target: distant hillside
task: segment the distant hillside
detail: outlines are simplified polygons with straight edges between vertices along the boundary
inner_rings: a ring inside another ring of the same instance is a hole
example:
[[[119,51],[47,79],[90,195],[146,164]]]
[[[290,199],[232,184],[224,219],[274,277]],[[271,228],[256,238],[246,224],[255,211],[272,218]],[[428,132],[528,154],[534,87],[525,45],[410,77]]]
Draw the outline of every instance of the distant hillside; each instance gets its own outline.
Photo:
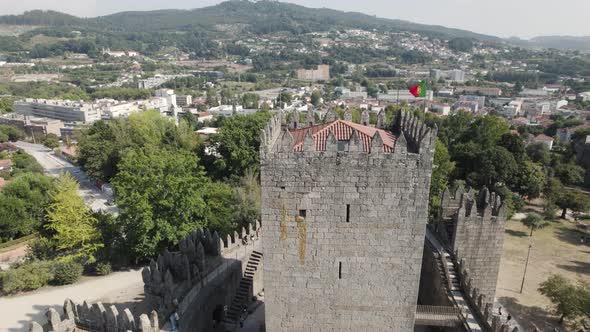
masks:
[[[536,37],[530,40],[530,43],[538,47],[547,48],[552,48],[564,50],[578,50],[587,52],[590,51],[590,36],[577,37],[571,36],[543,36],[539,37]]]
[[[325,8],[313,9],[293,4],[273,1],[264,1],[252,2],[244,0],[232,0],[213,6],[191,10],[166,10],[139,12],[124,12],[96,18],[83,19],[60,13],[49,11],[36,11],[28,12],[22,15],[0,16],[0,23],[25,25],[76,26],[106,30],[118,30],[144,32],[157,31],[208,29],[212,30],[214,25],[238,23],[248,24],[251,32],[260,34],[279,31],[289,31],[295,33],[302,33],[316,31],[328,31],[332,29],[345,28],[377,29],[391,31],[407,31],[420,33],[426,35],[450,38],[457,37],[464,37],[490,41],[501,41],[496,37],[479,34],[468,31],[437,26],[420,24],[399,20],[385,19],[359,13],[339,11]]]
[[[34,10],[32,11],[28,11],[20,15],[14,15],[0,16],[0,24],[15,25],[42,26],[77,26],[86,24],[85,20],[77,17],[59,12],[53,11]]]

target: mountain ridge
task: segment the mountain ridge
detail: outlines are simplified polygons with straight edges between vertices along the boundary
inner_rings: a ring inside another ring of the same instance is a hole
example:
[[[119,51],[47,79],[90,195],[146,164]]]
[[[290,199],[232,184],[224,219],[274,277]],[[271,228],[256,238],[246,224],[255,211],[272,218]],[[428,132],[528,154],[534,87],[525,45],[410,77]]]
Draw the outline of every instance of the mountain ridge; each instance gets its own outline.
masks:
[[[137,31],[180,30],[195,27],[202,27],[208,24],[222,24],[229,19],[229,23],[244,23],[253,25],[253,32],[261,33],[274,28],[283,29],[296,33],[304,33],[310,31],[326,31],[332,28],[351,28],[380,29],[392,31],[406,31],[451,38],[462,37],[497,42],[502,41],[499,37],[476,33],[471,31],[435,25],[419,24],[404,20],[383,18],[356,12],[348,12],[327,8],[310,8],[286,2],[264,1],[230,0],[211,6],[192,9],[168,9],[148,11],[128,11],[90,18],[80,18],[75,16],[54,11],[30,11],[20,15],[12,15],[0,16],[0,23],[23,25],[78,26],[100,27],[108,30],[110,23],[114,28]]]

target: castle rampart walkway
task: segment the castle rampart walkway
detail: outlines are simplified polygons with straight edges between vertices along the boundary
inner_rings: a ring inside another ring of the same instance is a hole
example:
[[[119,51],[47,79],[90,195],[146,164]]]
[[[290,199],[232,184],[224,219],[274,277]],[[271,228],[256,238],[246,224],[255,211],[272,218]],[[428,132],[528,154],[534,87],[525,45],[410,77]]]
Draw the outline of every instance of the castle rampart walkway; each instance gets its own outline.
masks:
[[[482,332],[484,331],[476,317],[475,313],[466,300],[462,289],[452,289],[450,291],[452,300],[457,308],[463,312],[465,318],[466,326],[471,332]],[[447,264],[449,268],[454,268],[450,255],[443,245],[439,242],[427,227],[426,236],[427,240],[443,259],[443,264]],[[446,276],[452,280],[457,280],[457,275],[453,273]]]

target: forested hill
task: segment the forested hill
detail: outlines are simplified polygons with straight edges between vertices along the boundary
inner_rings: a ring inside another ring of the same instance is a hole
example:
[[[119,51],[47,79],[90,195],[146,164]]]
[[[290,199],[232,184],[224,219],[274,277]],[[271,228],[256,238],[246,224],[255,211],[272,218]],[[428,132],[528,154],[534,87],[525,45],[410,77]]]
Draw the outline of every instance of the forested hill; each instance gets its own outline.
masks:
[[[94,18],[83,19],[68,15],[50,11],[33,11],[20,15],[0,16],[0,23],[26,25],[77,26],[104,30],[147,31],[193,30],[199,27],[208,27],[212,29],[214,25],[239,23],[248,25],[248,29],[252,32],[260,34],[279,31],[287,31],[295,33],[303,33],[315,31],[327,31],[331,29],[344,28],[378,29],[392,31],[407,31],[416,32],[426,35],[446,37],[465,37],[498,41],[499,38],[467,31],[439,26],[423,25],[400,20],[385,19],[359,13],[347,12],[324,8],[316,9],[283,2],[269,1],[252,2],[244,0],[232,0],[213,6],[190,10],[165,10],[138,12],[125,12]]]
[[[0,24],[17,25],[48,26],[79,26],[87,24],[86,20],[74,16],[59,12],[53,11],[34,10],[32,11],[28,11],[20,15],[12,15],[0,16]]]

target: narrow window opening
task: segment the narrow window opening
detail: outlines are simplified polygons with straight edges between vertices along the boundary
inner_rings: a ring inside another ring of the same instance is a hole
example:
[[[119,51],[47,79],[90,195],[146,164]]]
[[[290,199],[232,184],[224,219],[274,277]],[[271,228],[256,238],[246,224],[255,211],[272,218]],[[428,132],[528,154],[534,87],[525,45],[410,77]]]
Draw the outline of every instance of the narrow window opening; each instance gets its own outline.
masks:
[[[342,262],[339,262],[338,278],[341,279],[342,279]]]
[[[350,204],[347,204],[346,207],[346,222],[349,223],[350,221]]]
[[[281,188],[280,186],[281,190],[285,190],[285,186],[281,186]]]
[[[306,216],[306,210],[299,210],[299,217],[305,218]]]
[[[313,122],[309,122],[309,126],[313,126]]]

